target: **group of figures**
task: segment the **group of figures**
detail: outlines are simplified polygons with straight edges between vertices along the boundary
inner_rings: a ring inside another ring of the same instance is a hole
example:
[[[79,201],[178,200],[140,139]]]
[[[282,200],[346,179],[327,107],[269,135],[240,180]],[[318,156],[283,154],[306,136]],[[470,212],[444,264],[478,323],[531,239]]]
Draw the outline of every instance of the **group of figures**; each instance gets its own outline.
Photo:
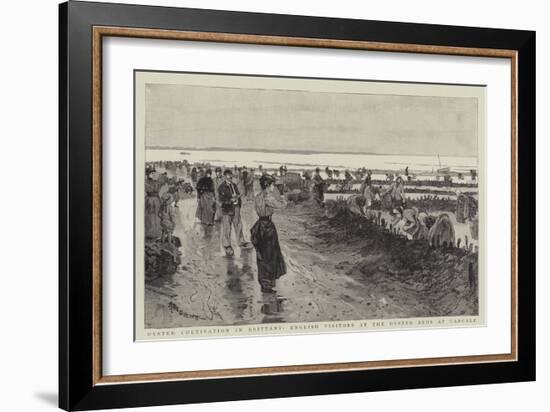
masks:
[[[171,239],[175,226],[174,220],[175,212],[178,202],[184,195],[193,192],[193,188],[190,184],[178,179],[174,177],[168,177],[167,172],[161,173],[157,172],[154,168],[146,168],[145,193],[145,239],[160,239],[161,241],[171,243]]]
[[[320,207],[324,208],[327,216],[332,217],[340,206],[333,200],[324,200],[327,184],[318,167],[314,172],[290,173],[283,166],[272,176],[260,168],[261,175],[258,179],[253,169],[249,171],[246,167],[222,168],[216,167],[213,174],[209,166],[191,168],[189,164],[185,164],[185,170],[192,183],[177,177],[177,172],[170,178],[166,172],[158,173],[153,166],[148,166],[146,172],[145,193],[145,238],[168,245],[168,249],[177,247],[178,239],[173,237],[176,211],[180,199],[196,190],[197,202],[195,216],[207,239],[217,234],[226,257],[230,258],[235,254],[232,242],[233,235],[241,249],[256,248],[258,279],[263,292],[272,292],[277,279],[286,273],[286,266],[279,243],[277,231],[272,219],[274,211],[286,206],[288,200],[311,199]],[[384,187],[373,185],[371,170],[366,170],[359,192],[350,196],[344,201],[346,209],[354,215],[362,217],[410,239],[424,239],[435,245],[452,244],[455,240],[453,224],[448,214],[444,213],[435,216],[407,204],[404,181],[399,175]],[[252,202],[258,218],[250,231],[250,242],[244,232],[241,216],[243,201]],[[476,199],[459,197],[460,208],[463,212],[459,220],[472,222],[477,209],[474,205]]]
[[[206,236],[211,236],[212,228],[219,227],[221,243],[226,255],[230,257],[235,253],[231,244],[232,230],[241,248],[249,248],[249,243],[244,236],[241,216],[242,198],[250,198],[250,193],[253,189],[255,179],[253,173],[248,173],[245,167],[236,169],[239,173],[235,177],[231,168],[223,170],[217,166],[214,177],[210,169],[204,170],[204,176],[196,181],[197,199],[196,217],[204,228]],[[258,278],[262,291],[267,292],[273,291],[276,279],[286,273],[286,266],[279,243],[277,231],[272,219],[274,210],[284,208],[287,202],[285,195],[292,183],[292,174],[288,174],[286,167],[281,166],[278,178],[263,172],[259,180],[261,191],[254,196],[254,207],[258,219],[250,230],[251,242],[255,249],[257,258]],[[307,171],[299,179],[299,190],[307,192],[309,198],[310,193],[319,206],[325,207],[324,195],[326,184],[318,167],[312,177]],[[389,196],[392,208],[401,208],[406,204],[403,181],[399,176],[391,185],[382,192],[382,196]],[[373,188],[370,170],[363,183],[360,195],[356,198],[363,201],[362,213],[370,207],[380,198],[380,192]],[[246,193],[241,193],[244,186]]]
[[[221,237],[221,244],[227,257],[233,256],[234,252],[231,242],[232,229],[241,248],[249,248],[250,244],[244,235],[241,217],[241,210],[243,198],[250,199],[253,192],[253,175],[243,168],[235,180],[232,169],[225,169],[222,176],[222,169],[217,167],[214,178],[210,169],[206,170],[205,175],[197,181],[197,207],[196,216],[205,229],[205,233],[211,233],[210,229],[218,224]],[[265,173],[259,179],[261,190],[253,198],[255,211],[259,218],[250,230],[250,240],[256,251],[256,260],[258,268],[258,280],[263,292],[273,292],[273,288],[277,279],[286,273],[286,265],[282,254],[276,229],[271,218],[275,210],[287,206],[284,197],[274,195],[276,178]],[[239,186],[244,187],[244,194],[239,190]]]
[[[246,167],[238,169],[236,177],[230,168],[223,170],[217,167],[213,177],[211,169],[198,170],[194,167],[191,171],[191,176],[197,196],[197,206],[195,216],[203,229],[205,237],[211,237],[214,232],[219,233],[221,245],[227,258],[231,258],[234,254],[232,239],[233,234],[241,249],[256,248],[258,279],[263,293],[272,293],[277,279],[286,273],[286,266],[279,243],[277,231],[272,219],[274,210],[286,207],[286,201],[279,193],[275,185],[277,178],[264,172],[258,180],[261,189],[254,195],[254,178],[252,172],[248,172]],[[179,200],[193,191],[193,185],[175,177],[168,177],[167,173],[158,173],[152,166],[146,169],[145,195],[145,226],[146,248],[147,241],[159,243],[169,251],[180,242],[173,234],[175,228],[177,204]],[[244,200],[253,201],[258,219],[249,232],[251,241],[246,240],[241,218],[241,210]],[[197,171],[197,177],[195,182],[193,171]]]
[[[253,188],[253,175],[248,173],[244,167],[235,180],[232,169],[225,169],[222,175],[222,169],[217,167],[214,178],[210,169],[206,170],[205,175],[197,181],[197,206],[196,217],[205,229],[205,234],[211,236],[212,228],[218,226],[221,239],[221,243],[227,257],[234,256],[234,250],[231,243],[233,231],[240,247],[245,249],[251,247],[244,234],[241,216],[241,210],[243,198],[250,199]],[[273,210],[285,207],[286,203],[285,198],[274,194],[276,178],[265,173],[259,179],[261,190],[253,198],[254,206],[258,219],[250,231],[251,242],[256,251],[258,274],[258,279],[263,292],[273,292],[273,288],[277,279],[286,273],[286,265],[280,248],[277,231],[272,220]],[[244,193],[240,190],[238,186],[245,187]]]
[[[403,179],[400,175],[394,180],[384,189],[380,186],[377,187],[373,185],[372,176],[372,172],[368,169],[361,185],[358,193],[349,197],[349,205],[354,208],[358,208],[363,211],[366,209],[371,209],[380,210],[382,207],[390,210],[405,206],[406,202],[404,183]],[[322,206],[324,203],[324,193],[327,187],[326,183],[320,174],[320,169],[317,168],[312,179],[313,183],[313,191],[314,199]],[[349,186],[352,178],[350,174],[348,177],[346,171],[346,179],[344,184]]]
[[[344,209],[353,216],[365,218],[366,220],[381,226],[392,233],[405,237],[410,240],[424,240],[434,247],[461,247],[461,239],[456,237],[454,224],[450,214],[445,212],[430,213],[429,211],[421,210],[416,206],[408,204],[405,194],[403,181],[399,175],[393,183],[384,189],[372,185],[368,174],[360,189],[360,193],[349,196],[345,201],[341,198],[336,200],[329,200],[325,202],[326,216],[333,219]],[[456,222],[467,224],[473,241],[478,239],[478,204],[477,199],[470,195],[458,193],[454,211]],[[463,246],[473,252],[474,244],[468,242],[468,236],[465,234]]]

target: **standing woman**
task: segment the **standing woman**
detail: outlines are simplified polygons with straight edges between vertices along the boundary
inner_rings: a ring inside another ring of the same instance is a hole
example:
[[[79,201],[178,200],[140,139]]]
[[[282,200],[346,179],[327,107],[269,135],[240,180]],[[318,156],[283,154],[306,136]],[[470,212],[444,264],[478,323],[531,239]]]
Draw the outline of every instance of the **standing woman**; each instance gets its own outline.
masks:
[[[387,205],[388,207],[389,199],[391,199],[391,210],[400,207],[405,207],[406,202],[403,179],[399,175],[392,184],[385,190],[380,194],[381,198],[385,200],[386,207]]]
[[[209,168],[203,177],[199,179],[196,186],[198,201],[196,216],[202,225],[209,226],[213,226],[214,222],[216,202],[215,201],[214,182],[211,177],[211,171]],[[204,231],[208,231],[207,226]]]
[[[404,187],[404,183],[402,177],[398,176],[396,179],[394,184],[392,188],[391,195],[393,203],[393,207],[404,207],[406,202],[405,195]]]
[[[272,215],[275,209],[285,208],[286,204],[284,197],[274,196],[274,184],[275,180],[272,176],[264,175],[260,179],[261,191],[255,196],[255,210],[258,215],[258,219],[251,230],[251,240],[256,250],[258,273],[258,279],[263,293],[272,293],[277,279],[286,273],[286,265],[280,248],[277,231],[272,219]]]
[[[322,207],[323,207],[324,203],[324,187],[325,183],[323,178],[320,175],[320,169],[316,167],[315,173],[312,180],[313,180],[313,196],[317,203]],[[327,168],[328,170],[328,165]]]

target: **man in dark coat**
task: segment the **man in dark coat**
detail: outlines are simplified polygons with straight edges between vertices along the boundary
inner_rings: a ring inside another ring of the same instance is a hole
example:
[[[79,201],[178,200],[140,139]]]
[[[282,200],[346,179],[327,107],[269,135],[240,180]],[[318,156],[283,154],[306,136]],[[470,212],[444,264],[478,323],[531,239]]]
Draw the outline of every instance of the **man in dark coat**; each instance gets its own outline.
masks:
[[[250,247],[250,243],[246,241],[244,237],[240,213],[241,205],[241,196],[236,184],[232,182],[233,172],[229,169],[224,171],[224,182],[218,188],[218,198],[221,205],[222,222],[221,241],[227,255],[231,257],[234,253],[231,243],[231,228],[233,227],[240,246],[246,248]]]

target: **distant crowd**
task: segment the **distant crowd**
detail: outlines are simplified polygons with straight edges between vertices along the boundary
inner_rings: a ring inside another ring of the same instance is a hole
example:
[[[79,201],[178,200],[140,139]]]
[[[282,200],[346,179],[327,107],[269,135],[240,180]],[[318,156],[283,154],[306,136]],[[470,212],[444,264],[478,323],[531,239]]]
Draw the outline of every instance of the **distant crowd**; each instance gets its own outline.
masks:
[[[202,229],[204,238],[211,238],[216,232],[227,257],[231,257],[234,253],[232,242],[233,235],[241,249],[255,248],[258,261],[258,279],[264,292],[272,291],[276,279],[286,273],[286,267],[279,244],[277,232],[271,218],[276,209],[284,208],[288,201],[298,202],[308,199],[323,209],[330,218],[342,203],[351,214],[365,218],[411,239],[426,239],[438,245],[452,245],[455,238],[453,223],[448,214],[432,215],[408,204],[405,188],[405,182],[409,173],[406,167],[404,175],[388,175],[385,184],[374,184],[371,170],[361,169],[354,176],[348,170],[343,173],[342,185],[350,185],[360,174],[362,182],[358,191],[339,201],[325,199],[329,179],[334,179],[336,172],[327,168],[322,175],[320,167],[312,171],[289,172],[284,164],[270,173],[259,166],[257,170],[246,166],[220,167],[213,168],[208,164],[190,164],[185,161],[148,162],[145,172],[145,236],[147,240],[172,245],[179,240],[173,237],[177,219],[177,210],[180,200],[197,196],[195,219]],[[461,196],[456,215],[457,221],[468,221],[477,234],[477,199]],[[244,233],[241,218],[241,209],[244,202],[252,203],[258,217],[249,235]],[[387,223],[382,218],[382,211],[389,213]]]
[[[320,167],[313,171],[289,172],[286,166],[282,165],[276,170],[270,170],[271,174],[260,165],[257,170],[246,166],[235,166],[223,169],[219,167],[212,169],[210,164],[192,163],[185,161],[170,161],[148,162],[145,172],[145,233],[147,239],[159,239],[170,242],[175,227],[174,216],[179,201],[196,191],[197,201],[196,218],[204,227],[205,234],[210,237],[212,228],[223,221],[224,204],[219,190],[223,182],[230,182],[235,189],[231,196],[239,209],[243,201],[253,201],[256,194],[261,192],[260,177],[265,176],[272,176],[273,185],[281,195],[285,195],[289,198],[312,199],[322,208],[325,204],[325,195],[328,186],[327,178],[340,178],[340,172],[325,167],[323,178]],[[360,168],[353,175],[348,170],[343,173],[343,185],[347,184],[359,176],[363,179],[358,193],[347,198],[350,206],[364,211],[368,209],[375,210],[386,209],[391,210],[406,207],[405,184],[402,176],[389,176],[386,187],[373,185],[372,172],[365,168]],[[228,226],[233,226],[238,239],[245,242],[239,217],[233,219],[220,229],[229,237],[231,232]],[[405,168],[405,178],[408,174],[408,168]]]

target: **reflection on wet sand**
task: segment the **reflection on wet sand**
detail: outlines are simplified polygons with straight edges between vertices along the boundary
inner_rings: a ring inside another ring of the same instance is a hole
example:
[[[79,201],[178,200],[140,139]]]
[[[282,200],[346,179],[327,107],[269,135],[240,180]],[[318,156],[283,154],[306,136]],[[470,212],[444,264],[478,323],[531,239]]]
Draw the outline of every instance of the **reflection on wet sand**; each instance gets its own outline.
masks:
[[[460,292],[464,278],[468,276],[468,266],[461,272],[460,264],[455,264],[457,269],[449,273],[430,269],[430,278],[424,278],[424,272],[416,266],[403,274],[391,271],[392,259],[403,251],[397,246],[389,250],[382,241],[386,234],[365,230],[350,241],[343,238],[344,232],[335,231],[324,218],[322,210],[310,205],[298,205],[285,209],[285,215],[274,217],[288,270],[286,274],[277,280],[274,293],[262,293],[257,276],[256,253],[254,249],[240,248],[233,238],[235,253],[233,257],[225,257],[216,225],[206,228],[195,221],[196,198],[180,200],[174,233],[181,241],[181,262],[176,273],[147,280],[145,291],[145,328],[169,328],[276,323],[313,322],[431,316],[435,313],[472,313],[476,287]],[[251,202],[246,202],[241,211],[245,236],[250,233],[250,229],[256,218]],[[415,245],[402,240],[402,244],[412,249]],[[425,288],[426,279],[430,279],[431,288]],[[429,256],[440,256],[428,249]]]
[[[146,323],[159,328],[221,324],[230,324],[269,323],[285,321],[283,314],[283,304],[285,300],[280,293],[261,293],[257,275],[255,249],[235,247],[235,256],[225,257],[220,244],[219,224],[208,226],[196,222],[194,217],[195,199],[185,199],[180,202],[176,215],[176,228],[174,235],[181,239],[183,253],[181,266],[174,275],[162,276],[149,282],[146,288]],[[254,218],[251,208],[244,207],[243,212],[244,233],[248,233]]]
[[[253,279],[253,275],[250,270],[250,266],[243,263],[242,269],[238,266],[233,258],[225,258],[227,268],[226,289],[224,296],[230,304],[235,319],[235,323],[241,323],[245,318],[245,311],[249,309],[250,301],[253,297],[247,295],[242,283]]]
[[[282,315],[283,309],[283,303],[286,299],[280,296],[275,293],[262,293],[262,301],[261,312],[266,316],[262,319],[262,323],[273,323],[285,321]]]
[[[226,285],[227,291],[224,296],[229,302],[236,320],[235,325],[245,320],[245,311],[249,309],[250,304],[253,304],[254,295],[250,296],[245,293],[243,287],[243,283],[250,282],[257,282],[254,272],[249,262],[252,251],[243,249],[240,256],[242,263],[241,267],[238,266],[233,258],[225,258],[227,269],[227,274]],[[274,323],[284,321],[281,315],[283,311],[283,303],[285,299],[275,293],[261,293],[261,298],[258,302],[260,305],[260,312],[265,315],[260,322],[264,323]]]

